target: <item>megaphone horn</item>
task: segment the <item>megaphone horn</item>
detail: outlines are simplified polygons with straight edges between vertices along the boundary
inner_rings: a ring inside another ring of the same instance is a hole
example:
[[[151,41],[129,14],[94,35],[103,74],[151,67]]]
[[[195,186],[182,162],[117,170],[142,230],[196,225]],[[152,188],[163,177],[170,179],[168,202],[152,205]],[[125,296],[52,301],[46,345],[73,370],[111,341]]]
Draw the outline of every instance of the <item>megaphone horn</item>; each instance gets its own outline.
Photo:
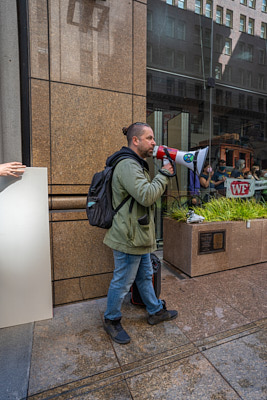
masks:
[[[208,153],[209,147],[205,147],[205,148],[194,151],[189,151],[185,152],[177,149],[166,147],[168,146],[154,146],[153,157],[155,157],[162,160],[166,159],[166,154],[163,148],[167,148],[167,149],[172,160],[178,164],[183,165],[192,170],[192,171],[196,171],[199,176],[202,171],[206,158]]]

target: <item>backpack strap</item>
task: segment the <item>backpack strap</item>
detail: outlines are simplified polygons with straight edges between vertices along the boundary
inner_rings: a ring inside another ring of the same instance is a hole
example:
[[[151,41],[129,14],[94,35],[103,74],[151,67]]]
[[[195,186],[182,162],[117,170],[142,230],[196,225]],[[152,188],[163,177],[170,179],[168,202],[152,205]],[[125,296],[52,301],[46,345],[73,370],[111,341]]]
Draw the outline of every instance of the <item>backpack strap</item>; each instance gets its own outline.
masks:
[[[114,208],[114,212],[117,213],[121,208],[132,196],[129,193],[116,208],[115,210]],[[132,157],[122,156],[115,160],[112,165],[115,170],[116,165],[121,161],[128,158],[134,158]],[[133,204],[135,200],[136,199],[132,198],[129,208],[129,212],[131,213],[132,212]]]
[[[129,213],[133,212],[132,211],[135,200],[129,193],[124,199],[117,207],[114,211],[116,214],[120,209],[129,199],[130,198],[132,198],[131,201],[129,208]],[[114,161],[112,165],[114,168],[115,170],[116,165],[121,161],[125,159],[132,159],[136,161],[136,158],[132,157],[130,155],[128,156],[124,156],[120,157]],[[144,171],[144,167],[142,166],[143,171]]]
[[[128,196],[125,198],[124,199],[116,208],[114,211],[116,214],[124,204],[128,201],[131,196],[129,193]],[[131,208],[132,201],[134,201],[133,197],[130,205]],[[131,213],[130,209],[129,210]]]

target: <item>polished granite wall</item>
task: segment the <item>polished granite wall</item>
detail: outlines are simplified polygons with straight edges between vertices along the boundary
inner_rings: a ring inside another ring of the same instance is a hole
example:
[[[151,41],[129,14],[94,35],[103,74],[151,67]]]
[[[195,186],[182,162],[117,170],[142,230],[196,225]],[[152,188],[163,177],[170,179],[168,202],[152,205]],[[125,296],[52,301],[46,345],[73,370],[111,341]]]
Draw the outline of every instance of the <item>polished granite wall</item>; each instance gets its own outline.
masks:
[[[146,1],[96,0],[29,0],[29,16],[31,111],[31,148],[32,167],[48,167],[52,272],[54,299],[56,305],[105,296],[112,275],[113,263],[111,251],[102,244],[105,231],[89,226],[85,212],[86,196],[93,173],[103,168],[107,157],[126,143],[121,128],[133,122],[146,119]]]

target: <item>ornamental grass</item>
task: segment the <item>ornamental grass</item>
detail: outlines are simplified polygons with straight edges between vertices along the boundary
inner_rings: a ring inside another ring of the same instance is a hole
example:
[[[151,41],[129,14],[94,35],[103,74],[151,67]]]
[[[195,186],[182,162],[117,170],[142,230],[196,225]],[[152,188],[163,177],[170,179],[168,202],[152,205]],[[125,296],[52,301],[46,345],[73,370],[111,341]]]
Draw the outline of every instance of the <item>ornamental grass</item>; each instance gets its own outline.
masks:
[[[235,221],[245,221],[253,219],[267,218],[267,203],[263,201],[261,202],[256,202],[254,198],[250,199],[232,198],[220,197],[222,198],[212,200],[198,207],[194,207],[194,211],[195,213],[204,217],[206,222]],[[186,222],[189,209],[187,205],[181,207],[177,204],[172,206],[170,210],[166,212],[166,216],[181,222]]]

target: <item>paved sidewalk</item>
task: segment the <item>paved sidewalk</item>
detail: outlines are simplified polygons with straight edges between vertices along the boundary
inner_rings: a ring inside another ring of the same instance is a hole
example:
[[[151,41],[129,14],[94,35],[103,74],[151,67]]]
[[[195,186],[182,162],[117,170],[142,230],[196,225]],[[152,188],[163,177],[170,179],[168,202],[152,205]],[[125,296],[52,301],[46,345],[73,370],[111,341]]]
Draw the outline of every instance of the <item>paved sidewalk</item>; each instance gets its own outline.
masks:
[[[178,319],[153,326],[147,325],[145,308],[131,305],[129,298],[124,301],[122,324],[132,339],[128,345],[120,345],[112,342],[104,330],[102,321],[106,303],[106,298],[54,308],[54,319],[4,329],[0,329],[0,399],[39,399],[128,400],[239,400],[267,400],[267,263],[254,265],[195,278],[189,278],[163,262],[162,273],[162,287],[161,298],[165,299],[169,309],[179,309]]]

